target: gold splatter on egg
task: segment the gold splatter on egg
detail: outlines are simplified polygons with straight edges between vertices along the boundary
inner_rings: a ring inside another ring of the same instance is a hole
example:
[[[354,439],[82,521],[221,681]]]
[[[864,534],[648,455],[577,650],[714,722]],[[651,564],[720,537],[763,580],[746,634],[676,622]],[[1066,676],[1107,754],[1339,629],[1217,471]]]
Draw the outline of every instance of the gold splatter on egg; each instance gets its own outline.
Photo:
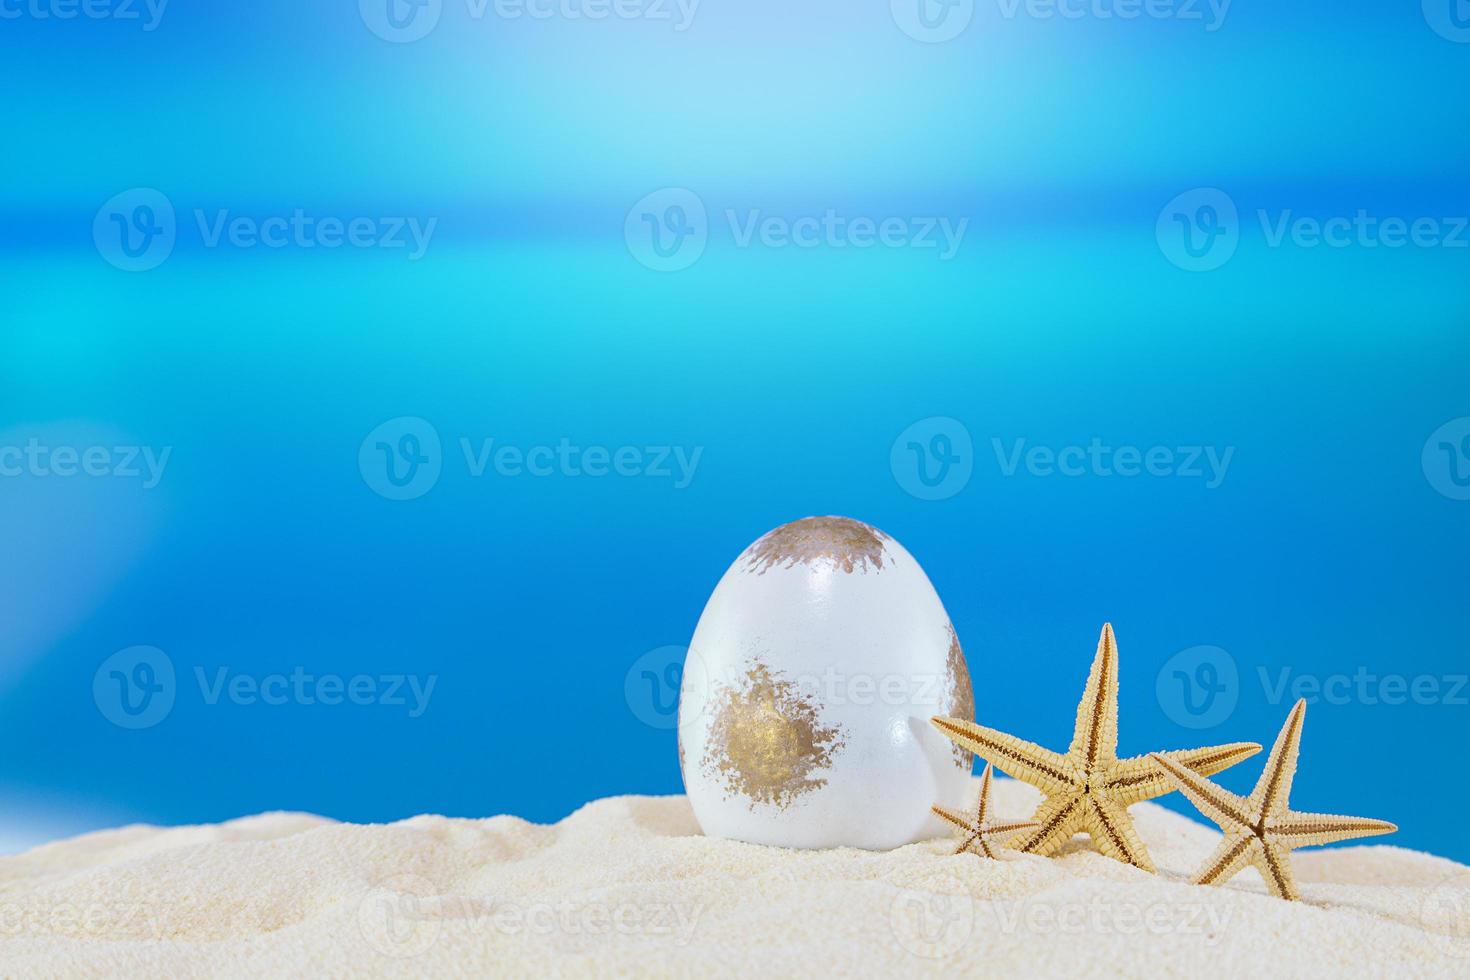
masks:
[[[810,566],[827,561],[849,574],[856,570],[881,569],[886,535],[874,528],[859,521],[840,517],[815,517],[792,522],[770,531],[755,542],[743,556],[750,570],[763,574],[772,567],[790,568],[798,564]]]
[[[826,785],[819,773],[830,765],[832,754],[842,748],[839,728],[822,725],[816,705],[790,681],[775,674],[766,665],[753,661],[739,685],[723,689],[713,703],[714,716],[702,766],[716,770],[731,794],[741,794],[753,809],[758,802],[783,808],[800,795]]]
[[[947,655],[947,701],[941,714],[974,722],[975,713],[972,687],[966,659],[956,633],[951,624],[949,628],[950,643]],[[957,764],[967,775],[973,771],[973,755],[957,743],[952,743],[951,748]]]

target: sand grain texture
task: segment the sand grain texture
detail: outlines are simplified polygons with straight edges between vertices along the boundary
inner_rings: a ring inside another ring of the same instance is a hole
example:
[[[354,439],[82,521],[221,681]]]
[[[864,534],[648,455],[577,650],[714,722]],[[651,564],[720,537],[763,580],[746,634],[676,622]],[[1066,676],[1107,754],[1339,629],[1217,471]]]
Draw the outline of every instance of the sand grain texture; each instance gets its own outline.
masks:
[[[883,853],[856,851],[796,852],[703,838],[684,797],[622,797],[595,801],[552,827],[510,817],[470,821],[426,816],[384,826],[349,825],[300,814],[267,814],[215,826],[108,830],[0,860],[0,975],[11,977],[670,975],[959,975],[1089,977],[1299,976],[1470,977],[1470,867],[1387,845],[1300,853],[1294,858],[1305,901],[1293,905],[1270,897],[1252,870],[1219,889],[1190,886],[1187,878],[1220,838],[1214,830],[1146,802],[1133,808],[1136,826],[1162,870],[1157,877],[1094,854],[1079,838],[1057,859],[1015,855],[998,862],[953,853],[953,840],[938,840]],[[1001,778],[993,790],[997,819],[1024,819],[1040,797],[1025,785]]]

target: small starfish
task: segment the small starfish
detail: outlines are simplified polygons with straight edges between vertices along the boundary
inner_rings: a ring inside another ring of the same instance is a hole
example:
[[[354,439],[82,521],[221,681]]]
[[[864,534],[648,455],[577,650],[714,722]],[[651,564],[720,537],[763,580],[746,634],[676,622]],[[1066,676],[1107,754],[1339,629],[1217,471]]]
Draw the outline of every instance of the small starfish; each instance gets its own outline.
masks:
[[[1196,885],[1221,884],[1249,865],[1256,867],[1273,895],[1288,900],[1299,900],[1288,855],[1293,849],[1394,832],[1396,825],[1378,820],[1289,810],[1287,800],[1296,768],[1306,702],[1300,699],[1294,706],[1273,747],[1261,776],[1250,796],[1242,798],[1160,755],[1153,756],[1200,811],[1220,826],[1226,837],[1193,880]]]
[[[968,850],[992,859],[998,859],[989,843],[991,839],[996,839],[1039,826],[1035,821],[1000,823],[988,823],[987,818],[993,765],[987,765],[983,773],[975,818],[973,824],[962,815],[935,805],[930,808],[936,815],[961,829],[965,834],[955,854],[961,854]],[[978,845],[979,851],[971,850]]]
[[[1111,625],[1105,623],[1078,713],[1072,743],[1065,756],[963,719],[936,717],[931,722],[949,737],[1011,775],[1041,790],[1046,798],[1035,813],[1039,828],[1009,841],[1007,846],[1028,853],[1052,855],[1079,830],[1089,834],[1100,853],[1150,872],[1157,870],[1133,827],[1126,807],[1170,792],[1173,788],[1165,770],[1152,756],[1117,759],[1117,650]],[[1225,745],[1166,753],[1167,757],[1191,770],[1206,774],[1216,773],[1260,751],[1260,744],[1233,743]]]

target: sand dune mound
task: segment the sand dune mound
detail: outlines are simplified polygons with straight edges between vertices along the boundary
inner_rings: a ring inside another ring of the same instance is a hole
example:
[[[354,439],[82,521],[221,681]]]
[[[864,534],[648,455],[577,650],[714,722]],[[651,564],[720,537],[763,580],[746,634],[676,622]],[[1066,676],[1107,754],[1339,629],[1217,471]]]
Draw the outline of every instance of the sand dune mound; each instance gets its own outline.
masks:
[[[1276,901],[1251,870],[1220,889],[1189,886],[1187,876],[1219,841],[1215,830],[1148,803],[1133,807],[1136,826],[1162,871],[1157,877],[1100,857],[1079,838],[1057,860],[1018,855],[996,862],[952,854],[953,841],[939,840],[881,853],[850,850],[796,852],[703,838],[684,797],[622,797],[594,801],[552,827],[505,816],[472,821],[423,816],[389,825],[351,826],[304,814],[266,814],[218,825],[165,829],[134,827],[82,836],[0,860],[0,974],[21,977],[259,976],[703,975],[735,971],[790,975],[1190,976],[1470,976],[1470,867],[1392,846],[1345,848],[1296,855],[1303,903]],[[1029,786],[997,779],[993,798],[1000,817],[1025,817],[1038,799]]]

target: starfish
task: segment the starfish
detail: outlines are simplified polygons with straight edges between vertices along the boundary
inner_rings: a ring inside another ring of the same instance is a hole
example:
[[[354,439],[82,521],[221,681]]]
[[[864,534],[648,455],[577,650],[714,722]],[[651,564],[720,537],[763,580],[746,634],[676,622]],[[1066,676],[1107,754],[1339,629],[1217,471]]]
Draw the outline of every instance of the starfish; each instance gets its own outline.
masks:
[[[1287,900],[1299,900],[1288,856],[1292,849],[1393,832],[1398,828],[1387,821],[1289,810],[1287,800],[1296,768],[1306,702],[1300,699],[1294,706],[1273,747],[1260,778],[1250,796],[1242,798],[1161,756],[1153,756],[1187,797],[1206,816],[1219,825],[1226,836],[1192,882],[1203,885],[1224,883],[1249,865],[1256,867],[1272,894]]]
[[[1032,821],[1001,823],[987,822],[993,765],[987,765],[983,773],[975,818],[973,824],[962,815],[937,806],[930,807],[936,815],[964,831],[964,836],[955,854],[961,854],[968,850],[992,859],[998,859],[989,842],[1039,825]]]
[[[1111,624],[1104,625],[1077,716],[1073,740],[1065,755],[961,719],[935,716],[931,722],[957,743],[1042,792],[1045,798],[1034,816],[1040,826],[1009,841],[1006,846],[1028,853],[1052,855],[1078,831],[1088,833],[1100,853],[1150,872],[1157,870],[1134,829],[1126,807],[1164,794],[1174,789],[1166,772],[1154,755],[1117,759],[1117,649]],[[1196,773],[1214,774],[1260,751],[1257,743],[1233,743],[1224,745],[1165,753],[1166,757]]]

